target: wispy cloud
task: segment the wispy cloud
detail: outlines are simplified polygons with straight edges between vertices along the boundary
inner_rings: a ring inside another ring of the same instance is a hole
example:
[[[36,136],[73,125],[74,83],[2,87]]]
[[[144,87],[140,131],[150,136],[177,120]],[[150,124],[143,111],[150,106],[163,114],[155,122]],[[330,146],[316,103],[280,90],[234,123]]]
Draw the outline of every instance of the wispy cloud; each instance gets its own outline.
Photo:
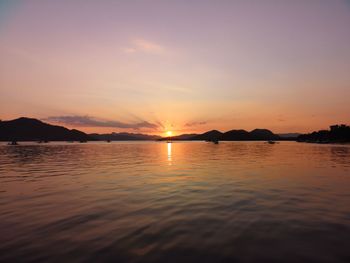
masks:
[[[135,123],[127,123],[119,121],[105,120],[103,120],[95,118],[88,116],[52,116],[45,119],[47,121],[65,124],[74,126],[87,127],[106,127],[113,128],[132,129],[137,130],[142,128],[157,129],[159,125],[145,121],[143,121]]]
[[[184,126],[186,127],[190,127],[202,125],[204,125],[208,122],[202,121],[197,121],[193,122],[190,122],[185,124]]]
[[[129,46],[124,48],[123,51],[126,53],[134,53],[139,52],[150,53],[159,54],[164,53],[165,50],[164,47],[154,42],[148,40],[142,39],[136,39],[132,40]]]

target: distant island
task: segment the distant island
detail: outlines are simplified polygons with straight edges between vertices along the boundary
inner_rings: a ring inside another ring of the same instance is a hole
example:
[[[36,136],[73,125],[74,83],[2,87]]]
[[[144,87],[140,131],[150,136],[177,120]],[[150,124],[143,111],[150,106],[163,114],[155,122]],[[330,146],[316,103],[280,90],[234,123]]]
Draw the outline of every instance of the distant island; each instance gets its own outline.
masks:
[[[22,117],[17,119],[8,121],[0,121],[0,141],[87,141],[91,139],[87,134],[78,130],[74,129],[71,130],[64,127],[48,124],[36,119]]]
[[[81,131],[74,129],[71,130],[61,126],[52,125],[33,118],[22,117],[17,119],[8,121],[0,121],[0,141],[78,141],[82,142],[91,141],[111,141],[134,140],[156,140],[161,138],[161,136],[129,133],[122,133],[100,134],[95,133],[93,134],[87,134]]]
[[[275,134],[271,131],[267,129],[255,129],[249,132],[242,129],[232,130],[225,132],[221,132],[217,130],[213,130],[200,134],[185,134],[169,137],[163,137],[156,135],[151,135],[136,133],[121,133],[99,134],[95,133],[87,134],[81,131],[74,129],[68,129],[64,127],[49,124],[33,118],[22,117],[17,119],[6,121],[0,121],[0,141],[78,141],[82,142],[91,141],[125,141],[148,140],[171,140],[214,141],[267,141],[288,140],[302,142],[327,143],[344,142],[350,142],[350,127],[345,125],[336,125],[330,126],[330,130],[323,130],[307,134],[290,133],[284,134]]]
[[[350,126],[344,125],[346,124],[343,124],[339,125],[334,125],[330,126],[330,130],[322,130],[315,132],[317,131],[308,134],[304,134],[297,137],[297,141],[300,142],[322,143],[345,143],[350,142]]]
[[[135,133],[118,133],[112,132],[114,133],[106,134],[96,134],[98,133],[89,134],[92,140],[105,141],[122,141],[141,140],[157,140],[162,138],[161,136],[155,135],[151,135]]]
[[[264,140],[262,141],[271,140],[281,140],[281,137],[280,137],[269,130],[265,129],[256,129],[250,132],[241,129],[239,130],[231,130],[224,133],[217,130],[213,130],[206,132],[202,134],[197,134],[190,136],[183,137],[183,135],[177,136],[172,137],[162,138],[162,140],[193,140],[198,141],[196,140],[215,141],[255,141]]]

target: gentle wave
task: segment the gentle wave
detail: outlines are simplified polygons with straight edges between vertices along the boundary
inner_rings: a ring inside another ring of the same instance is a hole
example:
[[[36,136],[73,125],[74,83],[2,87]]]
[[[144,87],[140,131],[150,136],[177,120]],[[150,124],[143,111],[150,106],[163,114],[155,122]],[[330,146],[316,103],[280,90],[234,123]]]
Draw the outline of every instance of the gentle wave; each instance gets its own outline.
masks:
[[[0,145],[0,262],[7,262],[74,262],[112,261],[117,262],[345,262],[350,261],[350,172],[350,145],[324,145],[283,142],[272,145],[261,142],[223,142],[218,145],[202,142],[176,142],[169,144],[161,142],[82,143],[81,144],[53,143],[42,145],[27,143],[17,146]]]

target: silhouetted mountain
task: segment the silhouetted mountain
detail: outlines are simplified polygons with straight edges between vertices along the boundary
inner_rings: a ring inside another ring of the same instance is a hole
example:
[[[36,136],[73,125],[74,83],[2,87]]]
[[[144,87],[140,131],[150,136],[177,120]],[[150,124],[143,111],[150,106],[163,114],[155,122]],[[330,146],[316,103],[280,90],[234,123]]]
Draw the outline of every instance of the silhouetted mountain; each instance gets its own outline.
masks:
[[[217,140],[221,138],[222,134],[220,131],[215,130],[211,130],[211,131],[206,132],[202,134],[194,136],[194,137],[189,138],[189,140]]]
[[[163,141],[166,140],[193,140],[191,139],[199,134],[180,134],[182,135],[167,137],[163,137],[157,140]]]
[[[103,140],[118,141],[137,140],[156,140],[161,138],[161,136],[153,135],[140,134],[130,133],[119,133],[103,134],[99,134],[93,133],[95,134],[89,134],[89,136],[96,140]]]
[[[239,140],[249,140],[250,138],[250,133],[244,130],[231,130],[229,131],[224,133],[220,139],[221,140],[228,140],[226,141],[235,140],[241,141]]]
[[[76,141],[99,140],[107,141],[138,140],[207,140],[214,141],[219,140],[236,141],[259,140],[275,140],[284,139],[266,129],[256,129],[250,132],[243,130],[233,130],[223,133],[217,130],[213,130],[200,134],[184,134],[168,138],[162,138],[162,136],[130,133],[92,134],[88,135],[83,132],[74,129],[70,130],[64,127],[52,125],[48,124],[36,119],[26,118],[21,118],[9,121],[0,121],[0,141],[34,141],[38,140],[53,141]],[[339,126],[331,126],[331,131],[321,131],[306,135],[300,135],[298,138],[299,141],[303,141],[307,140],[312,141],[345,141],[349,140],[349,127],[344,125]]]
[[[282,134],[278,134],[279,137],[285,139],[295,139],[302,134],[298,133],[284,133]]]
[[[173,138],[176,140],[187,140],[192,138],[198,135],[199,134],[183,134],[181,135],[180,135],[172,137]]]
[[[217,140],[230,141],[237,141],[258,140],[278,140],[279,136],[266,129],[256,129],[250,132],[241,129],[239,130],[231,130],[224,133],[219,132],[221,131],[214,130],[189,138],[189,140],[206,140],[213,141]]]
[[[251,140],[278,140],[279,138],[280,137],[269,130],[267,129],[254,129],[254,130],[250,132],[250,136]]]
[[[330,126],[330,130],[322,130],[315,132],[298,136],[297,140],[300,142],[309,142],[324,143],[345,142],[350,142],[350,126],[348,126],[343,124],[341,125],[334,125]]]
[[[61,126],[57,126],[48,124],[36,119],[22,117],[14,120],[0,122],[0,141],[34,141],[38,140],[55,141],[85,141],[90,139],[88,135],[80,131],[74,129],[70,130],[66,128]]]

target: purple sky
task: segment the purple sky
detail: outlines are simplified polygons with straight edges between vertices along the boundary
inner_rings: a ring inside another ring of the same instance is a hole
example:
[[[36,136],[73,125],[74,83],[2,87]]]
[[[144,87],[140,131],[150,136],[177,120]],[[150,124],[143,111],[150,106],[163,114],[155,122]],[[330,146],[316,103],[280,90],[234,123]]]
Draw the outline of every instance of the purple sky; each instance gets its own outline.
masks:
[[[162,134],[167,130],[173,130],[175,134],[187,132],[200,132],[215,128],[223,131],[236,128],[269,128],[276,132],[302,132],[325,128],[332,123],[350,123],[350,1],[227,1],[166,1],[74,1],[0,1],[0,117],[5,120],[22,116],[35,117],[88,131],[137,131]]]

